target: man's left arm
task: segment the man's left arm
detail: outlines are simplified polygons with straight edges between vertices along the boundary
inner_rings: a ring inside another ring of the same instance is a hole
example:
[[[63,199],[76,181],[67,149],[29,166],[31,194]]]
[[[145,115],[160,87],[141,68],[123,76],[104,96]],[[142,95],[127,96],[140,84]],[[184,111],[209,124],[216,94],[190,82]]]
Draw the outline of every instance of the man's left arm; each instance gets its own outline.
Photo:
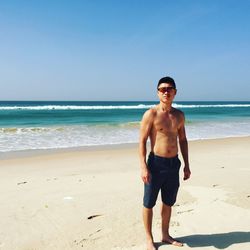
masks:
[[[188,150],[188,144],[186,136],[185,127],[185,118],[183,112],[181,115],[181,121],[180,125],[178,129],[178,134],[180,149],[183,157],[184,163],[184,178],[182,179],[186,180],[190,178],[191,173],[189,165]]]

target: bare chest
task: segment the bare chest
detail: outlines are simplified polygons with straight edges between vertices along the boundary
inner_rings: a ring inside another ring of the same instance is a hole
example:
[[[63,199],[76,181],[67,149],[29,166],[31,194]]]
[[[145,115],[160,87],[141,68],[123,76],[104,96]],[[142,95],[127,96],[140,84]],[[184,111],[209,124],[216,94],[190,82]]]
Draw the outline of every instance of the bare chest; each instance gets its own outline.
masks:
[[[172,132],[177,132],[178,128],[178,118],[175,116],[171,114],[162,114],[157,116],[154,123],[154,127],[157,132],[167,133]]]

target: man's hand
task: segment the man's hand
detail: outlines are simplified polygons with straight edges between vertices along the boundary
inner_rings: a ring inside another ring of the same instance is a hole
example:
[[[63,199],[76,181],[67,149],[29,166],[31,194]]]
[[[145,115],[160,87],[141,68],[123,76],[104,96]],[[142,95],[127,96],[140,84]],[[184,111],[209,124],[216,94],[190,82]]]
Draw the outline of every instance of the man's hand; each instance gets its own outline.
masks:
[[[145,167],[144,167],[141,172],[141,177],[144,183],[147,184],[150,182],[150,178],[151,178],[149,170]]]
[[[185,166],[184,169],[184,176],[183,180],[186,180],[190,178],[191,172],[189,166]]]

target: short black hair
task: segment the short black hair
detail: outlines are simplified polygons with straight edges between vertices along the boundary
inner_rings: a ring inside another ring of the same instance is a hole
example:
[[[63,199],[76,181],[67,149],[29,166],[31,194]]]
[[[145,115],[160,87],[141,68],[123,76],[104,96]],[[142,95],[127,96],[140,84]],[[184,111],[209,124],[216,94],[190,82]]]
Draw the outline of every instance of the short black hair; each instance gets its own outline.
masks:
[[[161,85],[159,84],[166,83],[171,84],[173,88],[174,87],[176,90],[176,85],[174,79],[168,76],[161,78],[158,83],[157,88],[158,90],[158,87]]]

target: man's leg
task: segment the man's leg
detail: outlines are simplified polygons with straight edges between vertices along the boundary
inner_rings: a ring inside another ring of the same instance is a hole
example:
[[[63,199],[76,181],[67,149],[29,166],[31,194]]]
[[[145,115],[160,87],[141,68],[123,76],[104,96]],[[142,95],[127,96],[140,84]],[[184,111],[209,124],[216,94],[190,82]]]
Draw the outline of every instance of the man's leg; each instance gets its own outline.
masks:
[[[183,246],[183,243],[177,241],[170,236],[169,231],[169,225],[171,216],[172,208],[172,207],[167,205],[163,203],[162,204],[161,212],[162,222],[162,240],[163,242],[171,244],[177,246]]]
[[[161,211],[162,223],[162,240],[165,240],[169,238],[169,225],[171,216],[171,212],[172,210],[171,206],[167,206],[166,204],[162,203]]]
[[[155,250],[156,248],[154,247],[152,231],[152,224],[153,214],[153,210],[154,209],[150,208],[143,207],[143,220],[146,233],[147,246],[147,250]]]

